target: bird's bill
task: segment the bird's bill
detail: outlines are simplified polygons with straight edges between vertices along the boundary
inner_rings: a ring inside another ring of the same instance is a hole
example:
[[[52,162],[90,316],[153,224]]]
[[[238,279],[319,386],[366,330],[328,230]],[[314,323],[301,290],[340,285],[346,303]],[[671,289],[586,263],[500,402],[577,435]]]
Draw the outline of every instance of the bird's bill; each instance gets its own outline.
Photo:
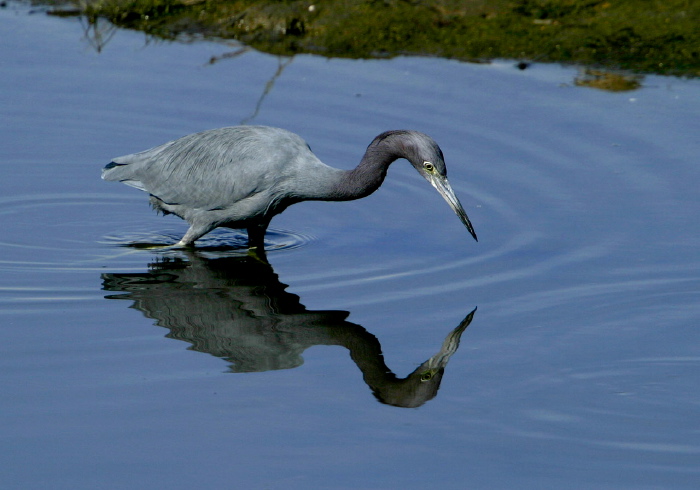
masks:
[[[457,215],[476,241],[479,241],[473,227],[465,211],[446,178],[431,176],[429,180],[431,184],[442,196]]]

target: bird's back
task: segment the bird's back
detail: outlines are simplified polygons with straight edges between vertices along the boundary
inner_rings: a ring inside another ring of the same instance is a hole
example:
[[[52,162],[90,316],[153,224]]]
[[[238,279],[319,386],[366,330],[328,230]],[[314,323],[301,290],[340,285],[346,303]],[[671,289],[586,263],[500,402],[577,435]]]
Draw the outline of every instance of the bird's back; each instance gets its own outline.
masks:
[[[260,126],[239,126],[216,129],[189,135],[154,148],[138,153],[116,158],[103,169],[102,179],[110,181],[119,181],[147,192],[166,203],[178,204],[201,209],[225,208],[233,203],[259,193],[279,192],[285,181],[298,174],[302,162],[314,161],[316,165],[322,165],[299,136],[282,129]]]

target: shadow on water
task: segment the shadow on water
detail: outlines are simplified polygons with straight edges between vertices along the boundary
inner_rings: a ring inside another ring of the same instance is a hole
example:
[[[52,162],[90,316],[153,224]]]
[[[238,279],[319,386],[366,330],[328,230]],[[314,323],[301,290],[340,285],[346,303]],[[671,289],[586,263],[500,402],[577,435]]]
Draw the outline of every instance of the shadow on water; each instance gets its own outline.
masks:
[[[299,296],[289,293],[269,264],[252,256],[208,259],[194,252],[187,252],[187,258],[166,258],[151,264],[148,273],[107,273],[102,275],[104,290],[126,294],[108,295],[107,299],[132,300],[134,308],[171,331],[166,337],[192,343],[192,349],[222,358],[230,362],[232,372],[243,373],[295,368],[303,364],[302,352],[315,345],[344,346],[363,375],[363,379],[380,402],[399,407],[418,407],[436,396],[449,359],[457,350],[461,336],[472,320],[476,308],[455,328],[446,337],[438,353],[428,359],[405,378],[398,378],[385,364],[380,343],[375,336],[359,325],[346,321],[349,312],[337,310],[311,311],[301,304]]]

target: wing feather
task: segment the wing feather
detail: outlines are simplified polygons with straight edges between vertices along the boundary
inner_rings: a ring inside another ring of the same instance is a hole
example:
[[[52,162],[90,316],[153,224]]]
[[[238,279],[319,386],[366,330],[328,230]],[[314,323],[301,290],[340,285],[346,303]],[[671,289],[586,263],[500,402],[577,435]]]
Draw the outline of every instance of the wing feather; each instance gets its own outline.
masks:
[[[121,182],[150,193],[168,204],[177,204],[198,209],[224,209],[237,202],[260,193],[274,193],[285,187],[285,179],[291,178],[296,168],[291,162],[299,161],[301,151],[311,152],[300,137],[282,129],[252,126],[240,126],[211,130],[186,136],[157,147],[138,153],[115,158],[103,171],[103,179]]]

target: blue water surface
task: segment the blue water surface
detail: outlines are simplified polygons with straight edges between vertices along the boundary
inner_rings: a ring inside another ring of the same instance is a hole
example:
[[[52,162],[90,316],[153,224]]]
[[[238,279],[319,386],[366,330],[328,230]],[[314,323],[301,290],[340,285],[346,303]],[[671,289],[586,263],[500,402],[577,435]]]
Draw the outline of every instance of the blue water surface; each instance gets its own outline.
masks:
[[[575,85],[582,68],[535,64],[523,72],[508,60],[478,65],[438,59],[338,60],[305,55],[281,58],[249,50],[228,58],[242,46],[210,42],[163,42],[101,24],[102,44],[80,19],[49,17],[43,11],[12,3],[0,10],[0,66],[0,368],[0,485],[4,488],[258,488],[262,489],[697,488],[700,484],[700,196],[700,82],[647,75],[637,91],[611,93]],[[352,169],[373,137],[386,129],[413,128],[434,136],[445,153],[449,178],[477,230],[476,244],[445,203],[405,161],[394,163],[383,186],[369,198],[349,203],[301,203],[271,222],[269,266],[241,250],[246,235],[225,229],[209,235],[198,252],[159,251],[128,244],[175,241],[187,230],[184,221],[152,213],[143,192],[100,180],[100,168],[114,157],[143,150],[192,132],[242,123],[280,126],[301,134],[321,159],[331,165]]]

